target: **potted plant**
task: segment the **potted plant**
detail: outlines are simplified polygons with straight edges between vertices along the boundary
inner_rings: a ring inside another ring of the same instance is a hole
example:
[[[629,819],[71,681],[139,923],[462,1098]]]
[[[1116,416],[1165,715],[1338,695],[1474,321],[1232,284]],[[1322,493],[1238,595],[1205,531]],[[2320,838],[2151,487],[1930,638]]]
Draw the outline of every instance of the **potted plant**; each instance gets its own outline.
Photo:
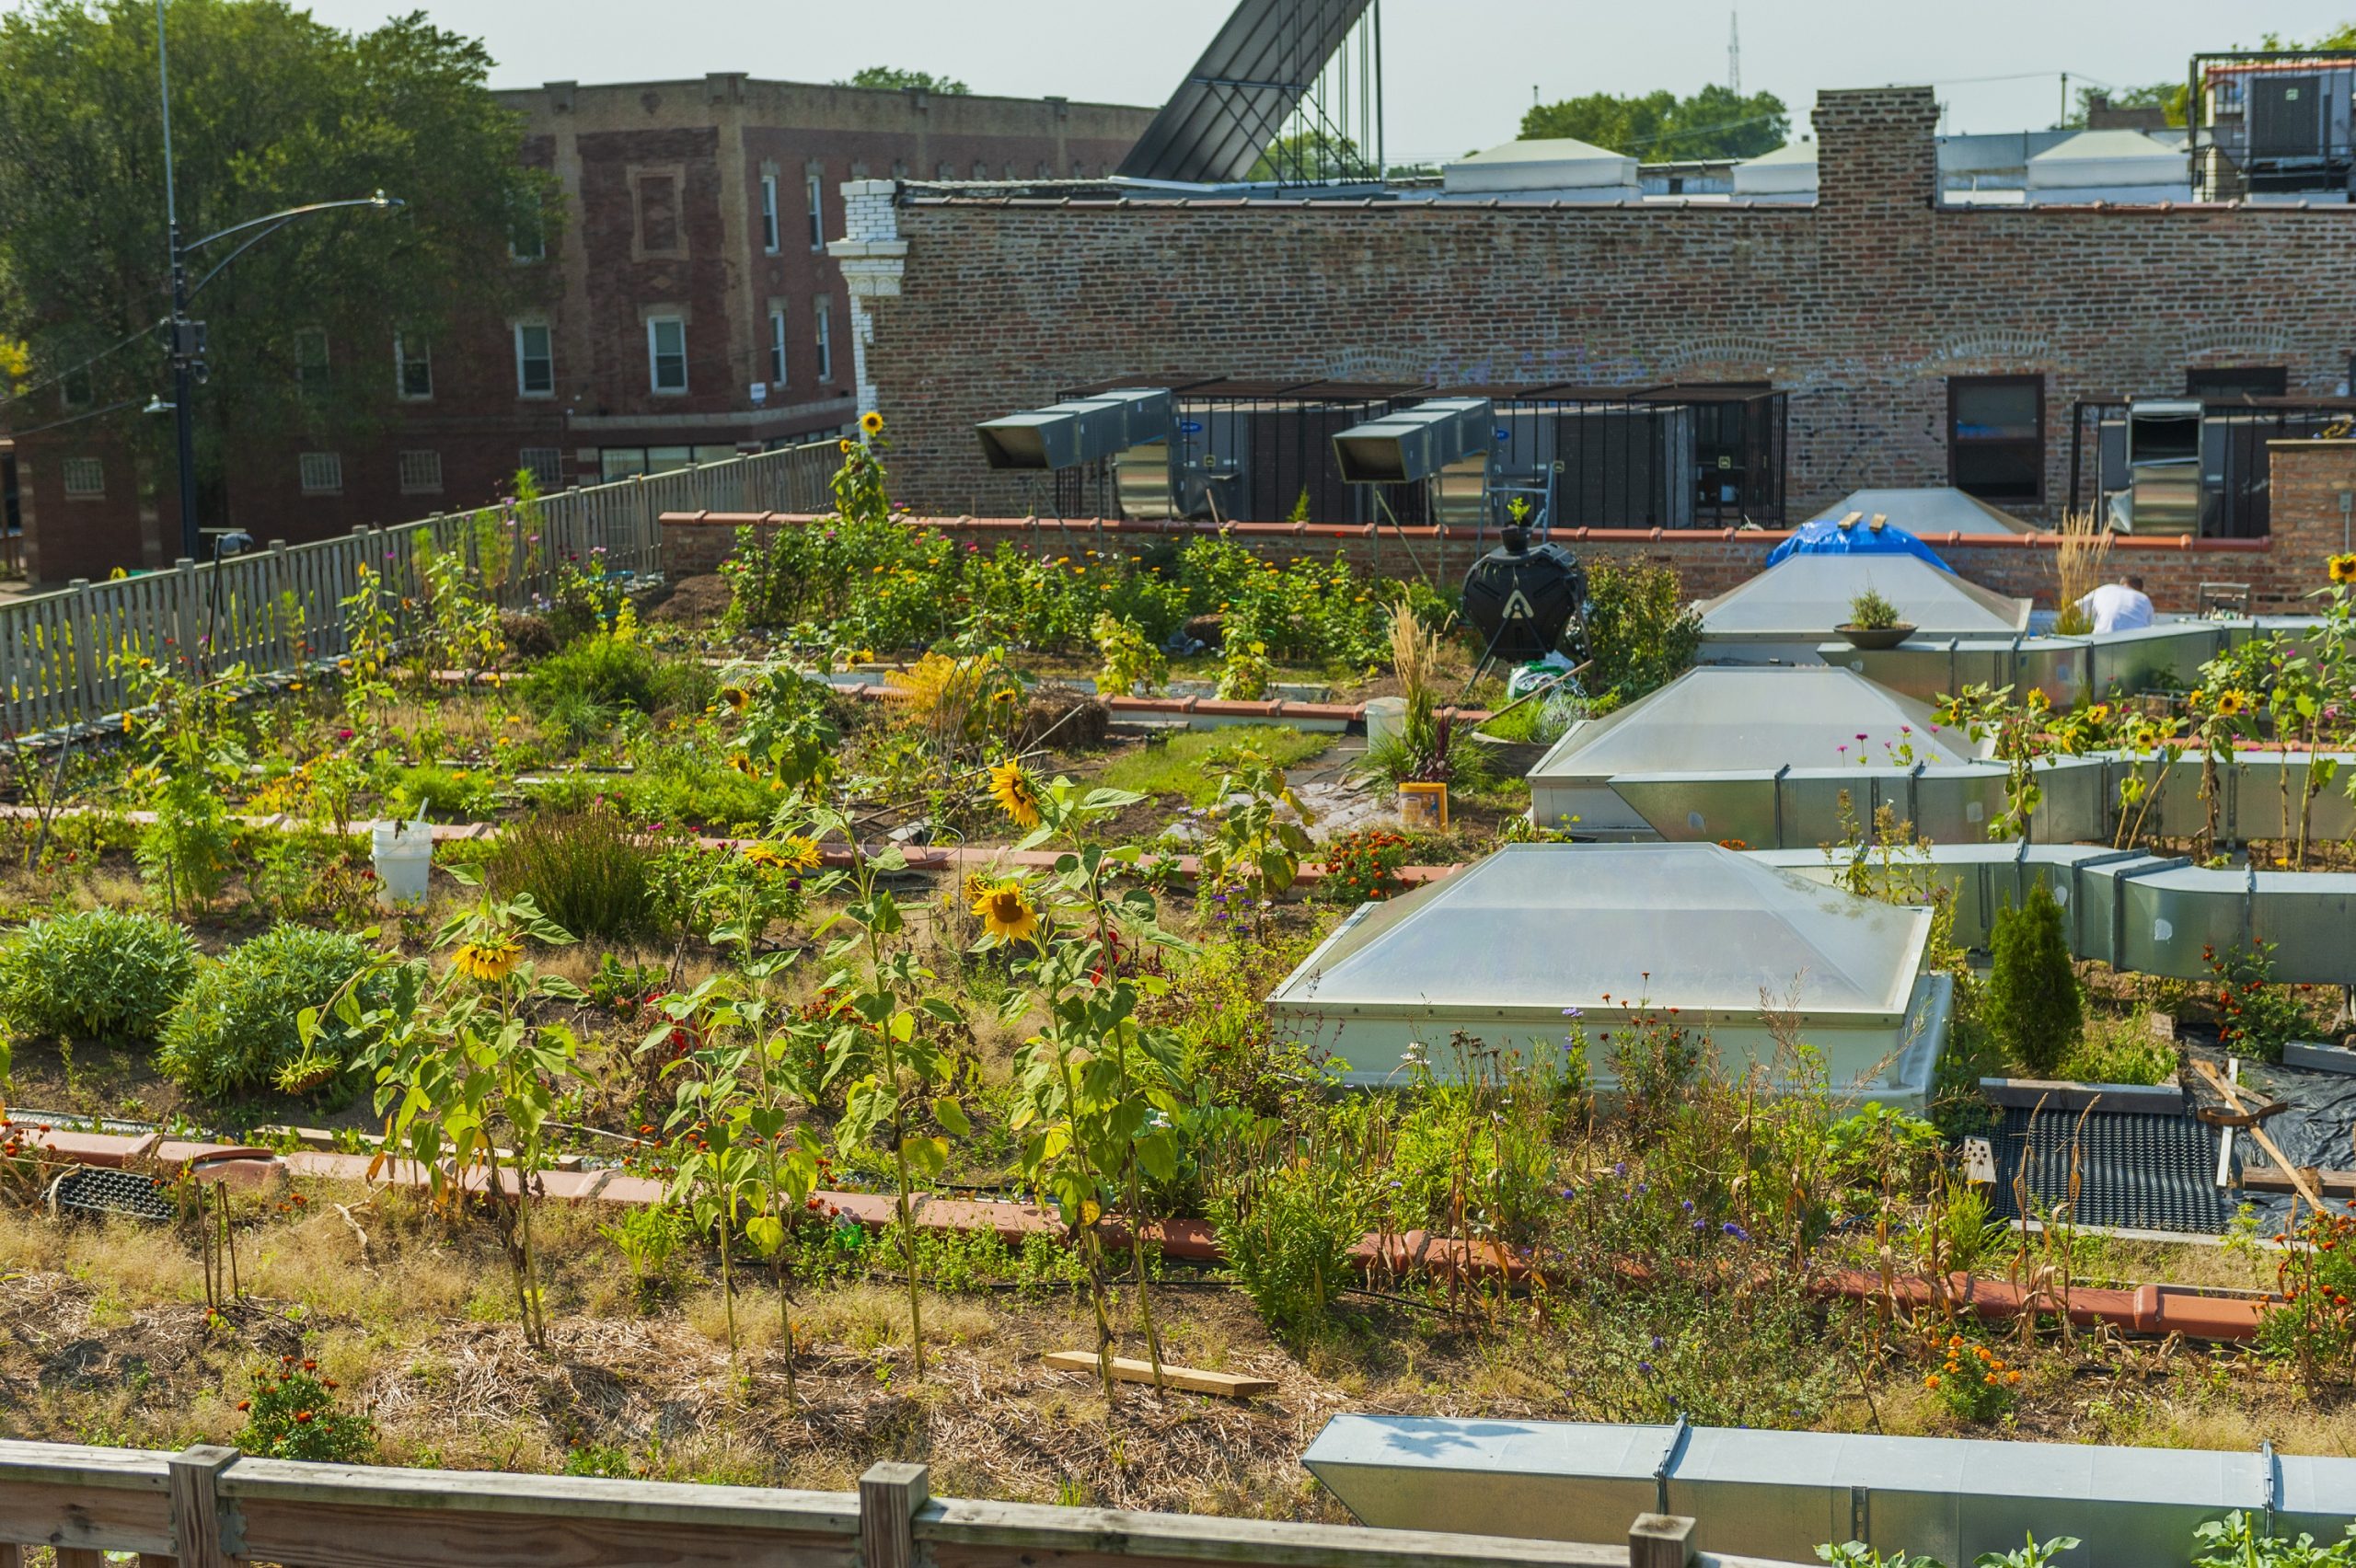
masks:
[[[1850,621],[1835,628],[1853,646],[1865,650],[1884,650],[1897,647],[1913,633],[1915,627],[1900,619],[1896,605],[1869,586],[1852,599]]]

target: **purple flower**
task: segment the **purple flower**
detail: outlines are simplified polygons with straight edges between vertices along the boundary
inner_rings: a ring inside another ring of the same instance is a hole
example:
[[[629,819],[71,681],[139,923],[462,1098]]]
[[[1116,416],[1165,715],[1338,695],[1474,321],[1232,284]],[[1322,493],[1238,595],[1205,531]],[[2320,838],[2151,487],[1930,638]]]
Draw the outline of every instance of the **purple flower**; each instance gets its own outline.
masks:
[[[1657,1352],[1663,1348],[1665,1343],[1661,1335],[1653,1334],[1650,1341],[1651,1348]]]
[[[1623,1176],[1626,1174],[1627,1168],[1624,1161],[1618,1161],[1612,1168],[1612,1173],[1616,1176]]]
[[[1638,1367],[1640,1373],[1648,1376],[1652,1374],[1654,1369],[1650,1361],[1639,1361]]]
[[[1572,1019],[1577,1019],[1583,1017],[1582,1009],[1575,1006],[1562,1009],[1562,1016]]]
[[[1736,1222],[1728,1221],[1722,1226],[1722,1232],[1727,1236],[1738,1240],[1747,1241],[1750,1239],[1749,1233]]]

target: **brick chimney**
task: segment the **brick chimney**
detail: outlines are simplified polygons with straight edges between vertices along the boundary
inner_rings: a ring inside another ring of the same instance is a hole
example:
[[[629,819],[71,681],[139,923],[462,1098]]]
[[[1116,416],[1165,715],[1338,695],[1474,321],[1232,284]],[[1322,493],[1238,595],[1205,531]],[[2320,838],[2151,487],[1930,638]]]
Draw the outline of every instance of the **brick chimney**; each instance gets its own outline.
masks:
[[[1819,93],[1812,116],[1819,150],[1819,207],[1927,209],[1935,202],[1938,178],[1935,134],[1938,109],[1931,87],[1894,86]]]

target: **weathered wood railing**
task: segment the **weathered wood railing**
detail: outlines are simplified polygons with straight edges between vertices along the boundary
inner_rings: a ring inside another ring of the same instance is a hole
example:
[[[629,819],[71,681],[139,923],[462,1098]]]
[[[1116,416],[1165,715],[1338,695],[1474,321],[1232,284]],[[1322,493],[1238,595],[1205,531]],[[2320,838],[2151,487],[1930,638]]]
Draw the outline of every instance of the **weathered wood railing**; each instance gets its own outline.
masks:
[[[528,507],[502,506],[357,531],[343,537],[292,546],[281,542],[214,563],[180,560],[173,570],[101,582],[77,580],[66,589],[0,606],[0,731],[24,738],[110,721],[128,705],[137,661],[202,652],[210,670],[242,663],[257,676],[288,674],[350,651],[344,604],[359,591],[361,567],[372,568],[389,604],[419,598],[418,558],[422,546],[462,552],[477,582],[493,579],[502,605],[519,608],[551,592],[566,561],[586,561],[598,550],[610,570],[645,573],[661,570],[664,512],[822,508],[839,454],[830,441],[544,496]]]
[[[1068,1568],[1218,1562],[1238,1568],[1461,1568],[1496,1563],[1577,1568],[1788,1568],[1692,1551],[1689,1521],[1647,1516],[1634,1522],[1624,1547],[930,1497],[923,1466],[877,1464],[855,1494],[653,1482],[345,1466],[244,1458],[233,1449],[204,1445],[178,1453],[0,1441],[0,1568],[24,1568],[28,1548],[54,1547],[58,1568],[102,1568],[105,1553],[138,1553],[142,1568],[225,1568],[240,1561],[328,1568],[1010,1568],[1049,1562]]]

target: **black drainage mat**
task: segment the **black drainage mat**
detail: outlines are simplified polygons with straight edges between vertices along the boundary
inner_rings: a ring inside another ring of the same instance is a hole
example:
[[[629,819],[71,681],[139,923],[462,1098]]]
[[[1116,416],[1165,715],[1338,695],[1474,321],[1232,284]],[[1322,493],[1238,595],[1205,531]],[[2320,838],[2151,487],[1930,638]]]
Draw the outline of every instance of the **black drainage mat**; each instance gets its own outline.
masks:
[[[2073,1152],[2077,1192],[2066,1216],[2078,1224],[2196,1233],[2223,1233],[2232,1215],[2227,1193],[2214,1186],[2219,1131],[2190,1117],[2008,1108],[1993,1138],[1996,1169],[1995,1212],[2008,1220],[2020,1217],[2015,1182],[2025,1174],[2030,1219],[2062,1218],[2062,1206],[2072,1203]]]
[[[52,1184],[48,1196],[52,1212],[62,1216],[124,1216],[155,1221],[172,1219],[175,1209],[151,1176],[113,1169],[83,1166],[65,1170]]]

